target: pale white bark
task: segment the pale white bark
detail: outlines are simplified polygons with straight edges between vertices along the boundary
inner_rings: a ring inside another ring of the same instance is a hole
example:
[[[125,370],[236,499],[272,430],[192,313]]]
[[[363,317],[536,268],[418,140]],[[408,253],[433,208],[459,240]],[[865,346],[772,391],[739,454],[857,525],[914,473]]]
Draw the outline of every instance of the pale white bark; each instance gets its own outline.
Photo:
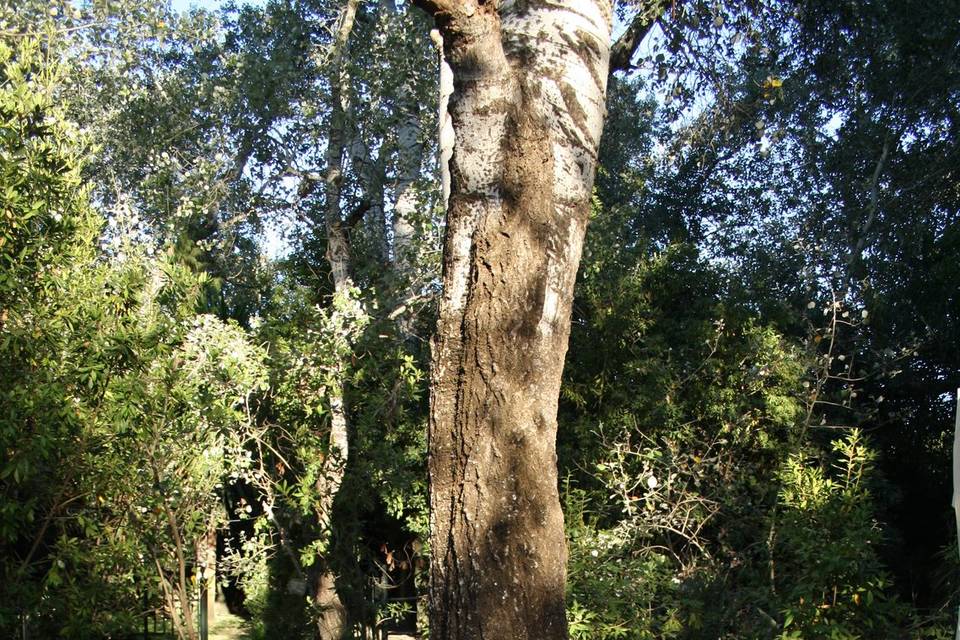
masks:
[[[438,118],[438,159],[441,178],[442,199],[445,209],[448,203],[450,192],[450,173],[449,164],[452,156],[455,136],[448,108],[450,96],[453,92],[453,72],[444,54],[442,38],[438,30],[434,29],[431,33],[431,37],[438,51],[439,67],[439,95]]]
[[[343,177],[343,158],[347,144],[346,136],[347,118],[349,111],[349,79],[345,63],[349,37],[354,24],[359,0],[347,0],[341,15],[331,55],[331,72],[329,78],[331,93],[331,107],[332,111],[325,155],[325,167],[323,179],[325,186],[325,221],[328,243],[326,255],[330,268],[335,289],[338,293],[345,292],[351,285],[349,270],[350,254],[346,231],[341,215],[341,192]]]
[[[449,99],[455,88],[447,94],[447,116],[442,116],[454,133],[450,160],[447,164],[451,181],[455,177],[461,202],[455,212],[448,206],[446,250],[450,257],[446,265],[448,270],[440,307],[449,307],[450,314],[459,314],[465,306],[468,289],[470,266],[469,260],[475,228],[480,218],[495,214],[502,209],[503,157],[503,141],[508,136],[507,107],[519,103],[519,85],[500,42],[494,42],[466,55],[474,56],[467,64],[461,64],[458,75],[454,77],[451,64],[441,64],[441,74],[446,67],[450,73],[450,84],[461,87],[457,100],[451,103]],[[488,29],[487,25],[480,25],[479,29]],[[441,124],[441,136],[446,125]]]
[[[554,2],[534,3],[529,7],[521,0],[504,0],[501,5],[504,46],[509,55],[524,56],[524,73],[531,94],[539,97],[532,104],[550,125],[554,148],[554,191],[560,203],[582,202],[590,198],[597,151],[605,114],[606,71],[609,61],[610,3],[593,0],[559,0]],[[594,51],[596,56],[585,54],[587,49]]]
[[[412,271],[417,259],[414,240],[420,197],[415,185],[420,174],[423,154],[423,145],[420,139],[420,119],[418,110],[413,107],[397,131],[398,159],[396,171],[396,179],[393,186],[394,196],[394,206],[392,223],[394,256],[394,264],[399,275],[407,280],[412,279]]]
[[[502,7],[504,41],[508,54],[523,55],[532,48],[533,54],[526,54],[528,92],[539,97],[533,104],[539,111],[538,117],[549,123],[553,148],[553,188],[558,217],[567,227],[567,241],[550,248],[539,331],[553,333],[561,312],[559,302],[564,292],[571,290],[576,273],[565,266],[579,263],[586,222],[578,217],[575,210],[591,197],[598,148],[604,120],[611,13],[609,2],[570,0],[540,4],[522,11],[517,0],[504,0]],[[584,47],[603,53],[598,57],[583,54]],[[579,43],[579,49],[570,43]]]
[[[394,179],[391,186],[393,204],[390,224],[392,239],[393,268],[396,275],[409,285],[398,298],[407,300],[415,295],[412,288],[416,276],[415,272],[419,257],[415,240],[422,195],[417,188],[417,181],[421,174],[424,151],[424,144],[421,139],[421,115],[412,84],[409,83],[401,88],[396,100],[404,114],[396,130],[397,162],[394,168]],[[399,16],[394,0],[380,0],[379,7],[380,15],[388,21]]]

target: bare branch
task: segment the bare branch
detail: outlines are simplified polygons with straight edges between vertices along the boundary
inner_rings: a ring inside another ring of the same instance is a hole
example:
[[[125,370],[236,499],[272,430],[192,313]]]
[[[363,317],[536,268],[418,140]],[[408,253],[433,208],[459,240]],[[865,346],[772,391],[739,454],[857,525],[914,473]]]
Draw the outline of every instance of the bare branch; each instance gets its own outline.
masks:
[[[476,8],[471,1],[465,2],[462,0],[413,0],[413,5],[418,7],[426,12],[434,18],[445,15],[452,16],[462,13],[471,14]]]
[[[653,7],[649,10],[641,10],[634,18],[627,29],[611,47],[610,54],[609,75],[619,70],[626,70],[630,68],[632,59],[639,46],[666,9],[666,4]],[[671,4],[675,6],[675,2]]]

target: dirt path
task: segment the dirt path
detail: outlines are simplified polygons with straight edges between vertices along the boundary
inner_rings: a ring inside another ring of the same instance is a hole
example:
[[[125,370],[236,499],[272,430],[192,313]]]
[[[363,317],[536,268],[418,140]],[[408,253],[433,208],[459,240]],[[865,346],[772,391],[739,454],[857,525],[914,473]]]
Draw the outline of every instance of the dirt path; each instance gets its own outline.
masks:
[[[244,619],[230,613],[223,602],[216,602],[214,606],[214,614],[212,623],[210,629],[209,640],[252,640],[253,638],[249,623]]]

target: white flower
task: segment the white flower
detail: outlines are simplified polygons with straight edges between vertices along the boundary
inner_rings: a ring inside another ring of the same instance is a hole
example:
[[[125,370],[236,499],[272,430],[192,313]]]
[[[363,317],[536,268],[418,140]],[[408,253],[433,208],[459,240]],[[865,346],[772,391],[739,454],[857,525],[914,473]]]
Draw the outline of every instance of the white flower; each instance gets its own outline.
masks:
[[[646,483],[649,489],[655,489],[658,485],[659,483],[656,477],[651,475],[647,480]]]
[[[594,550],[591,550],[590,555],[593,557],[598,557],[598,552],[595,548]]]

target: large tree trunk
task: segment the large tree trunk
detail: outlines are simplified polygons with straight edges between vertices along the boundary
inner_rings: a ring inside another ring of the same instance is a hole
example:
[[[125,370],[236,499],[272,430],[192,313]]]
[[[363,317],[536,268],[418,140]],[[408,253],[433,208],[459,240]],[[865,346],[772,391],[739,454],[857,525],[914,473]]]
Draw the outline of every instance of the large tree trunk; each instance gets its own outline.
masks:
[[[608,65],[611,12],[610,0],[497,1],[469,0],[418,0],[436,18],[455,85],[448,107],[455,134],[444,256],[443,293],[433,350],[430,423],[431,539],[431,637],[438,639],[558,639],[568,637],[564,604],[566,549],[558,491],[555,450],[557,401],[569,332],[572,293],[587,221],[603,116]]]

